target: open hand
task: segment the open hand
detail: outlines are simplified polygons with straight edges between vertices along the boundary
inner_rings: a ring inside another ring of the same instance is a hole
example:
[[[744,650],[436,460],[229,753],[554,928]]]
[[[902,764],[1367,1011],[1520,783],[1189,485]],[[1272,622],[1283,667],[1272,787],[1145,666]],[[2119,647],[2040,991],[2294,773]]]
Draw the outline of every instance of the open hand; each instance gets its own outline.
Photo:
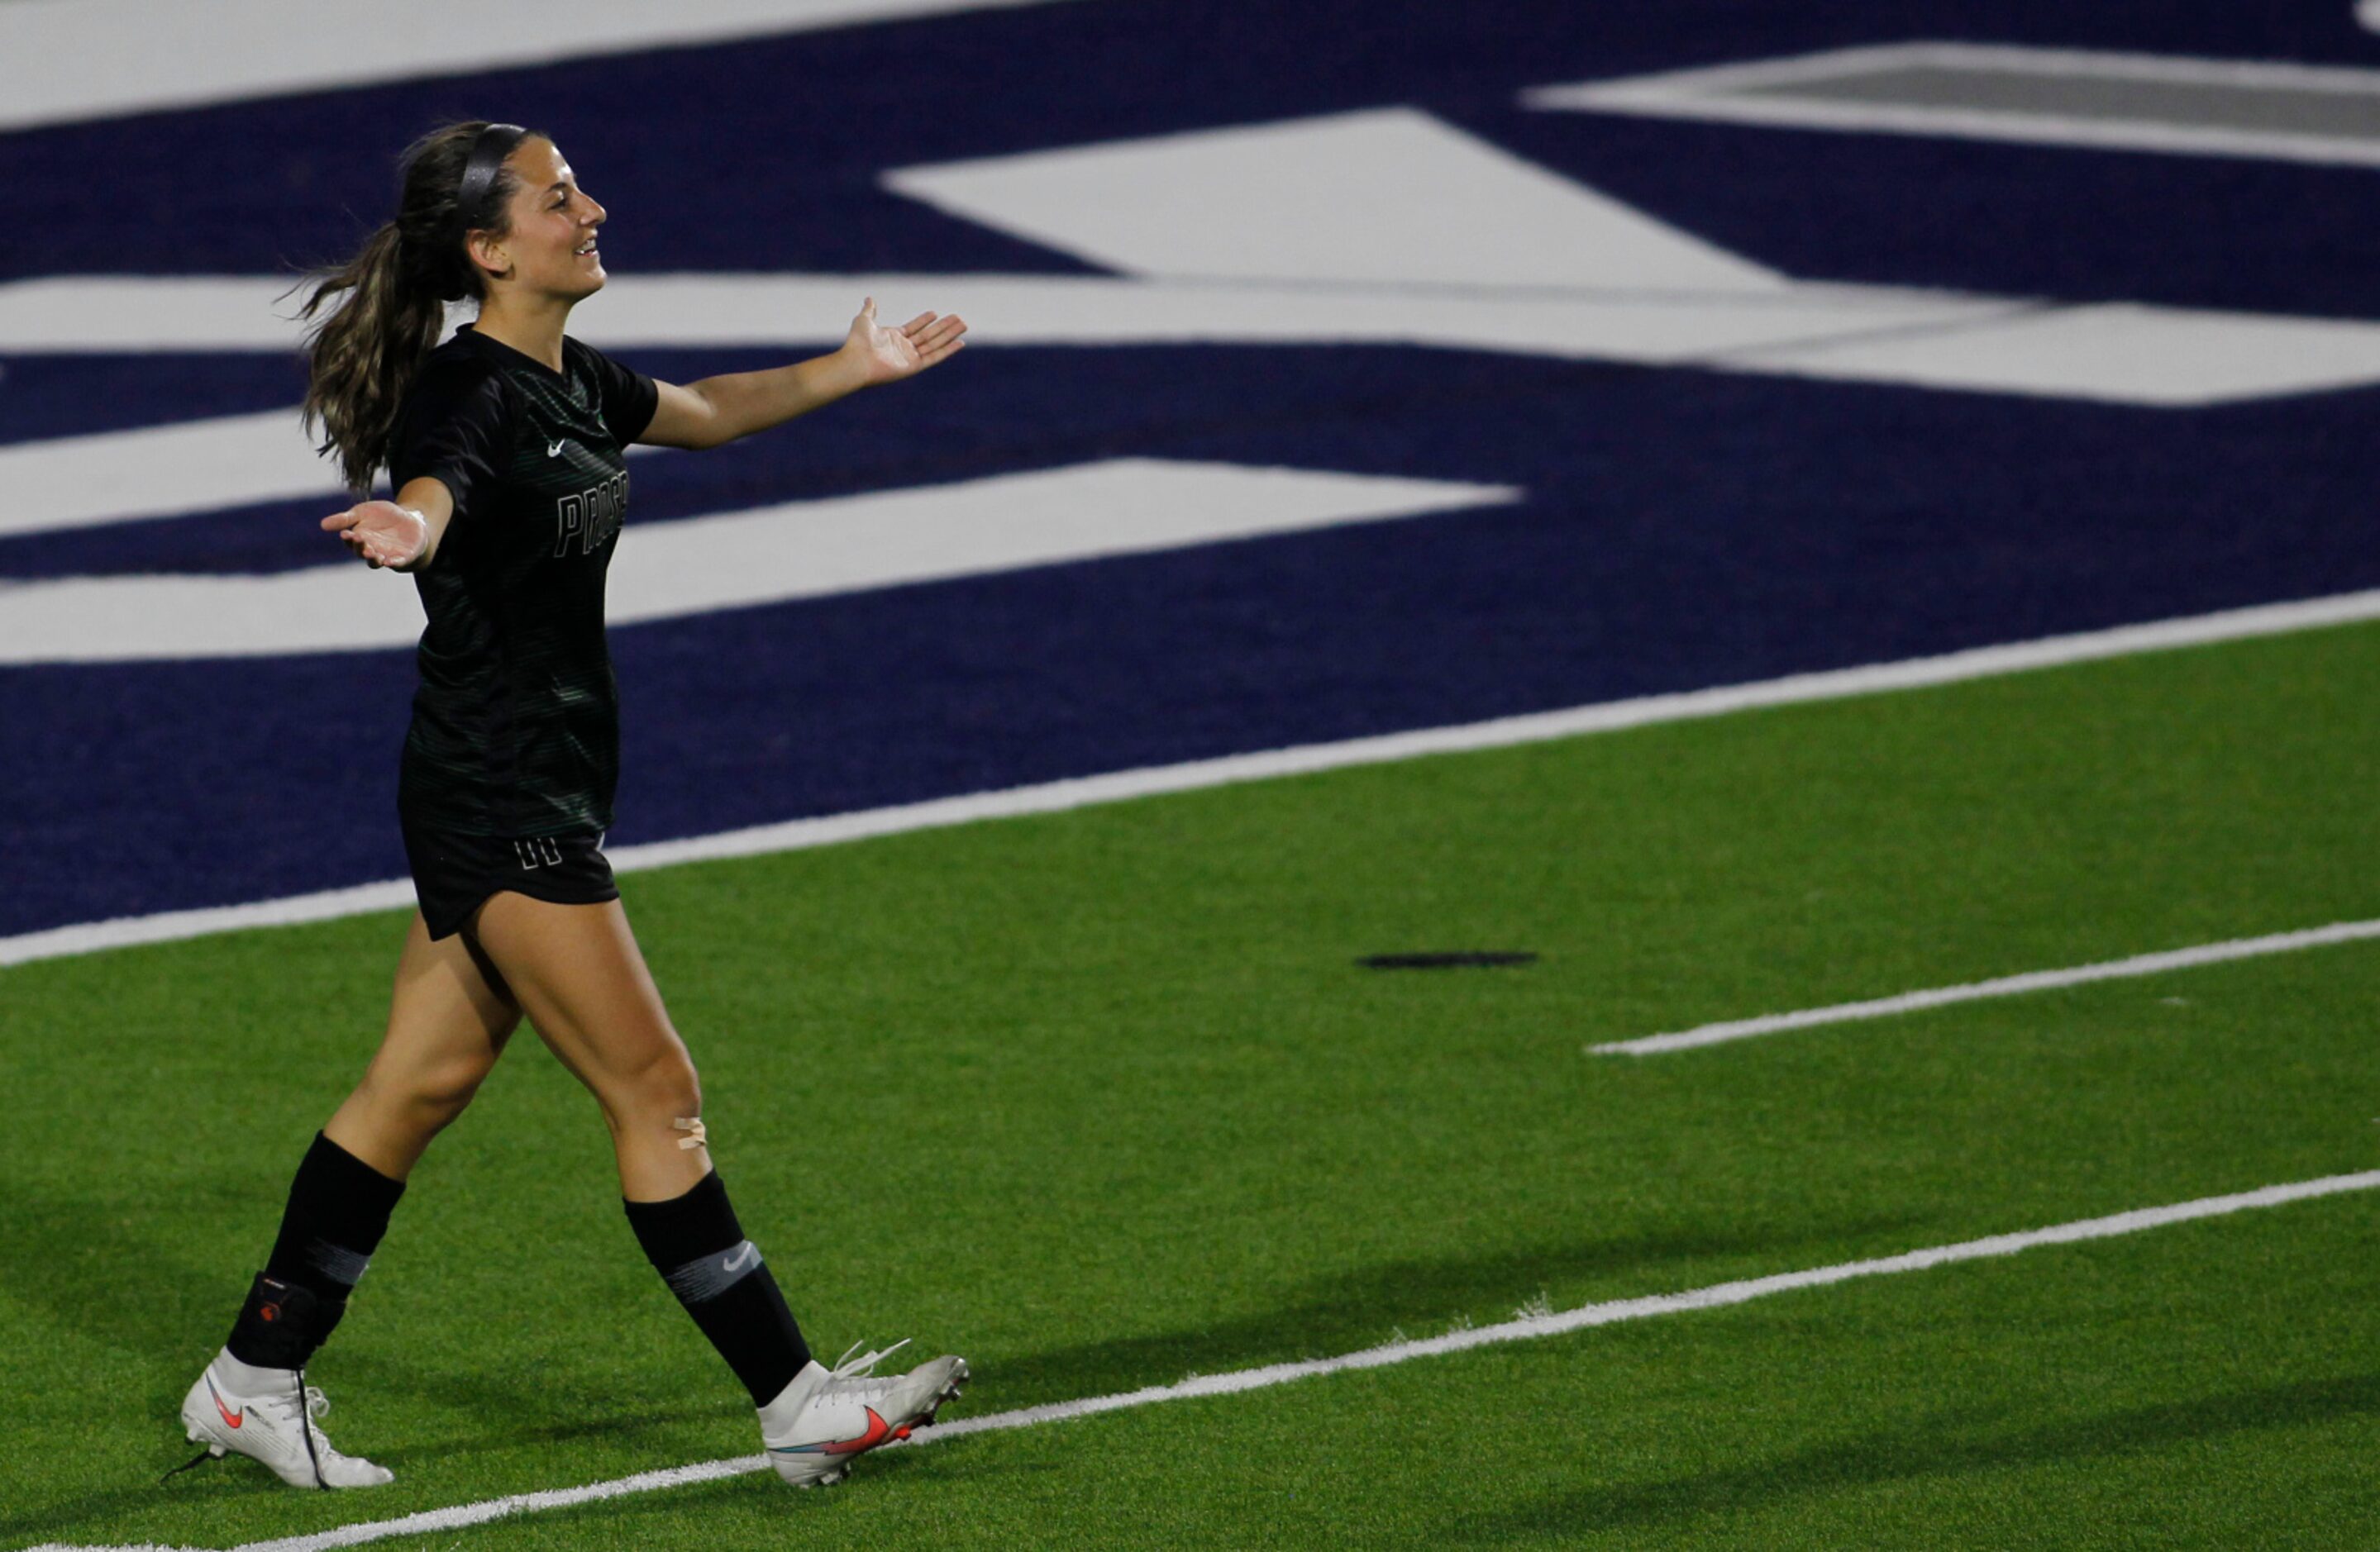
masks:
[[[874,299],[868,297],[853,323],[844,348],[863,363],[863,387],[908,377],[947,358],[964,346],[965,321],[954,315],[943,316],[929,311],[895,329],[877,322]]]
[[[321,520],[324,531],[336,533],[351,551],[372,566],[408,571],[419,566],[430,545],[430,525],[423,514],[386,500],[369,500]]]

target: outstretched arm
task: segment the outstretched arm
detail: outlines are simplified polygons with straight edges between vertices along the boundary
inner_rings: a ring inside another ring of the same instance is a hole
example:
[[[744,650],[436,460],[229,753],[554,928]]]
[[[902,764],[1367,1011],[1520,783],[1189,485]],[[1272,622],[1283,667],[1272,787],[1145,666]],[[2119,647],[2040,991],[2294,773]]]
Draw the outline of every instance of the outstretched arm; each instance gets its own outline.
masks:
[[[661,382],[653,418],[638,440],[645,443],[688,448],[709,448],[782,423],[863,388],[908,377],[947,358],[963,346],[966,325],[961,318],[928,312],[895,329],[878,323],[872,297],[867,299],[842,346],[833,353],[770,370],[717,376],[683,386]]]
[[[454,501],[445,484],[438,479],[423,477],[410,480],[394,500],[369,500],[322,519],[322,530],[337,534],[352,552],[372,566],[405,571],[417,570],[431,561],[453,515]]]

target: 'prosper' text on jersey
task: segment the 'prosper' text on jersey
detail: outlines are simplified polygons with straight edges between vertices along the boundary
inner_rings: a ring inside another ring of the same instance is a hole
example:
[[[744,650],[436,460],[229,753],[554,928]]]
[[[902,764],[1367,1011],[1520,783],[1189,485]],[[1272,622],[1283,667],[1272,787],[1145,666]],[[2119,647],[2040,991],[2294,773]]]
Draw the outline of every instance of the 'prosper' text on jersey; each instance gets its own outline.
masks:
[[[583,553],[606,544],[618,534],[625,511],[628,476],[625,470],[604,483],[577,494],[559,498],[555,503],[556,522],[555,557],[565,555],[576,542]]]
[[[406,399],[388,459],[394,485],[434,477],[454,495],[456,508],[432,563],[414,575],[428,619],[418,654],[420,677],[400,777],[400,806],[410,822],[471,834],[516,837],[600,831],[610,827],[618,758],[617,692],[603,636],[604,581],[628,501],[624,449],[649,423],[658,395],[652,382],[566,338],[561,372],[467,326],[434,353]]]

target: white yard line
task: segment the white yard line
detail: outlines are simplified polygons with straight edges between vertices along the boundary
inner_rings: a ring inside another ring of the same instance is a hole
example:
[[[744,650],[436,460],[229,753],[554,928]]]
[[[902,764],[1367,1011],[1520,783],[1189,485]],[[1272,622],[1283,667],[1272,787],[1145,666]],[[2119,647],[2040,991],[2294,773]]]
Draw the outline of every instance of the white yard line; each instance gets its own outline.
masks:
[[[1687,1030],[1587,1046],[1590,1055],[1653,1055],[1834,1024],[1879,1018],[1953,1004],[2165,972],[2380,938],[2380,918],[2220,942],[2060,969],[2025,973],[1973,983],[1920,990],[1873,1000],[1701,1025]]]
[[[862,297],[874,296],[888,314],[930,307],[966,318],[971,345],[1435,344],[1568,358],[1684,363],[1779,342],[1999,317],[2012,299],[1911,287],[1802,281],[1770,291],[1617,286],[1367,282],[1292,273],[1263,279],[951,273],[620,273],[572,326],[604,351],[715,346],[828,349],[840,342]],[[295,353],[303,338],[286,297],[297,276],[55,274],[0,282],[0,354],[134,352]],[[295,405],[276,413],[290,443],[298,441]]]
[[[1588,89],[1703,95],[1816,85],[1891,69],[1929,67],[1993,70],[2022,76],[2128,79],[2248,89],[2260,88],[2362,96],[2380,95],[2380,72],[2365,67],[1982,43],[1941,40],[1864,45],[1528,90],[1525,98],[1567,96]]]
[[[2380,165],[2380,140],[2360,137],[2188,123],[2173,117],[2110,117],[2004,107],[1870,101],[1827,95],[1827,88],[1892,71],[1925,68],[2034,77],[2152,82],[2282,94],[2380,96],[2380,71],[2361,67],[1942,42],[1865,46],[1638,77],[1590,80],[1529,89],[1521,94],[1524,106],[1545,111],[1591,111],[1782,127],[1907,134],[2172,153],[2296,161],[2332,165]]]
[[[893,169],[882,175],[888,188],[955,216],[1130,275],[1475,286],[1673,288],[1717,294],[1778,295],[1791,285],[1784,275],[1415,108],[1393,106]]]
[[[874,295],[889,313],[929,306],[967,319],[972,346],[1169,346],[1186,344],[1397,346],[1897,384],[2173,408],[2359,387],[2380,380],[2380,324],[2373,321],[1975,294],[1798,280],[1771,290],[1343,279],[1293,273],[1257,280],[1186,276],[651,273],[622,275],[580,320],[586,340],[604,349],[832,346],[861,297]],[[0,444],[10,496],[0,531],[29,532],[176,515],[336,491],[336,479],[302,436],[295,408]],[[298,333],[274,309],[290,279],[66,275],[0,283],[0,353],[295,350]]]
[[[693,861],[759,855],[990,819],[1057,812],[1148,796],[1430,756],[1509,746],[1772,708],[1926,687],[2144,653],[2262,637],[2380,619],[2380,589],[1978,649],[1950,654],[1429,729],[1103,774],[614,849],[610,855],[616,870],[626,872]],[[404,905],[412,900],[409,884],[395,879],[274,900],[83,923],[0,939],[0,966],[254,928],[332,919]]]
[[[565,20],[548,6],[481,5],[478,0],[413,0],[397,6],[372,0],[210,0],[204,5],[158,5],[152,0],[21,0],[0,7],[0,131],[402,80],[559,63],[597,56],[1041,4],[1048,0],[574,0]]]
[[[1192,1377],[1175,1384],[960,1419],[919,1433],[906,1446],[916,1447],[974,1434],[1024,1428],[1171,1401],[1242,1393],[1344,1371],[1380,1368],[1488,1345],[1542,1339],[1606,1325],[1739,1304],[1779,1293],[2008,1255],[2040,1246],[2081,1243],[2309,1199],[2380,1188],[2380,1170],[2320,1178],[1915,1250],[1903,1254],[1717,1284],[1673,1293],[1610,1301],[1321,1359]],[[768,1470],[767,1458],[756,1455],[708,1461],[568,1488],[518,1495],[307,1534],[246,1544],[233,1552],[314,1552],[403,1535],[443,1533],[505,1518]],[[158,1546],[76,1548],[51,1543],[30,1552],[176,1552]]]
[[[1127,457],[799,501],[633,526],[620,540],[635,562],[613,568],[604,612],[614,627],[800,600],[1443,514],[1517,502],[1524,493],[1512,487],[1216,462]],[[0,585],[0,665],[287,655],[408,648],[422,636],[423,610],[411,583],[327,556],[324,564],[264,575],[140,574],[29,579]],[[579,528],[555,531],[556,554],[573,540],[597,549],[603,524],[591,491]]]

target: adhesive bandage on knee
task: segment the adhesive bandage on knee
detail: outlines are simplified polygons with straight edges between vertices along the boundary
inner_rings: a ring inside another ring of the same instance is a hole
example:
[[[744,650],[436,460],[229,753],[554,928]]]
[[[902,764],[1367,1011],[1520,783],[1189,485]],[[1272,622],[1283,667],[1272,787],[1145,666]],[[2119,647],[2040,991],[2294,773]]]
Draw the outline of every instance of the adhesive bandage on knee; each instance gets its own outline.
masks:
[[[690,1150],[707,1146],[707,1134],[703,1122],[698,1118],[674,1118],[672,1129],[690,1134],[677,1141],[679,1150]]]

